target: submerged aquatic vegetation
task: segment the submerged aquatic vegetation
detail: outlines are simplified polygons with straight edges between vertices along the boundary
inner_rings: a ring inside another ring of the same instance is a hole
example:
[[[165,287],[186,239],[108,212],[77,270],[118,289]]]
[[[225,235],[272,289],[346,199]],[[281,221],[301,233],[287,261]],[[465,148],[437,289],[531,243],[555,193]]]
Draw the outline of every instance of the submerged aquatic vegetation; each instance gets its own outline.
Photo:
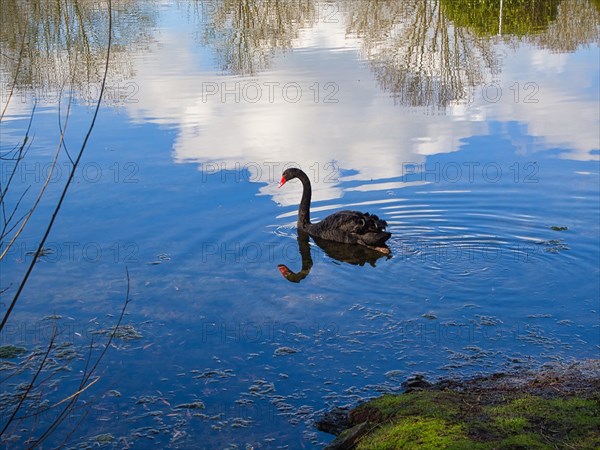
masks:
[[[565,226],[551,226],[550,229],[554,231],[567,231],[569,228]]]
[[[204,403],[203,402],[198,400],[190,403],[180,404],[176,406],[175,405],[175,409],[204,409],[205,407]]]
[[[22,355],[26,353],[28,349],[12,345],[5,345],[0,347],[0,359],[11,359]]]
[[[549,240],[536,242],[537,245],[543,246],[546,253],[552,253],[556,254],[562,251],[566,250],[570,250],[570,247],[565,243],[564,239],[551,239]]]
[[[107,336],[113,336],[113,338],[120,339],[126,341],[137,340],[142,338],[142,334],[135,328],[131,325],[122,325],[116,327],[112,329],[104,329],[93,332],[93,334],[97,334]]]

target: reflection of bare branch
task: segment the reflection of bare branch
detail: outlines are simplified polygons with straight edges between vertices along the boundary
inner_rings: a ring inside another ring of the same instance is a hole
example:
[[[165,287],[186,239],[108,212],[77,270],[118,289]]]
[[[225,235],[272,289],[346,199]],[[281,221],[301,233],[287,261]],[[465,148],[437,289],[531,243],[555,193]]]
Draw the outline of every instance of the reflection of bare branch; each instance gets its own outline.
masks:
[[[25,45],[25,41],[27,34],[24,30],[23,32],[20,46],[19,55],[15,66],[14,75],[9,92],[6,103],[0,115],[0,122],[4,117],[5,113],[12,98],[17,82],[18,77],[21,67],[22,62],[24,57]]]
[[[588,0],[559,1],[504,2],[505,32],[512,30],[517,34],[497,37],[499,6],[497,2],[480,2],[475,9],[467,7],[467,2],[435,0],[420,2],[400,2],[392,0],[357,0],[346,4],[347,14],[347,32],[362,39],[362,54],[370,63],[377,80],[384,90],[391,93],[395,101],[405,106],[445,108],[450,105],[469,101],[474,87],[484,81],[486,74],[496,75],[500,70],[499,59],[494,50],[495,43],[502,40],[517,44],[523,41],[558,51],[573,51],[578,45],[598,41],[599,12]]]
[[[61,132],[58,145],[53,159],[50,165],[50,169],[45,181],[40,190],[37,197],[30,208],[28,213],[26,214],[19,227],[4,250],[0,255],[0,261],[4,258],[27,224],[32,214],[33,214],[42,198],[51,179],[54,173],[57,163],[61,148],[63,147],[64,137],[65,134],[71,107],[72,97],[69,97],[68,106],[64,126],[61,126]],[[75,167],[73,162],[73,164],[73,170]]]
[[[13,179],[17,171],[19,165],[26,155],[29,149],[31,128],[36,108],[36,104],[34,104],[30,115],[29,120],[22,143],[17,148],[10,151],[3,155],[0,155],[0,160],[10,160],[15,161],[15,164],[4,187],[2,187],[2,179],[0,179],[0,203],[3,203],[5,197],[8,192]]]
[[[473,87],[483,80],[484,70],[497,71],[497,59],[493,53],[491,43],[476,39],[466,29],[454,28],[441,11],[439,2],[408,2],[359,0],[348,4],[348,32],[363,38],[363,56],[370,62],[376,78],[384,90],[391,93],[399,104],[415,107],[433,107],[444,108],[452,104],[468,101]]]
[[[548,26],[548,28],[541,33],[537,33],[527,37],[527,40],[540,47],[549,49],[556,52],[573,52],[580,46],[600,42],[600,8],[595,7],[589,0],[570,0],[561,2],[558,6],[558,11],[556,20]]]
[[[57,1],[53,0],[1,0],[0,5],[0,41],[2,49],[0,56],[0,72],[13,81],[13,87],[9,92],[8,100],[21,89],[23,95],[32,95],[37,98],[56,99],[61,86],[68,84],[79,91],[81,98],[87,100],[90,105],[94,105],[102,76],[106,27],[105,21],[99,20],[101,12],[96,1],[84,0]],[[116,12],[113,25],[114,33],[112,71],[113,79],[116,85],[125,78],[132,78],[133,70],[130,48],[140,51],[151,39],[150,35],[155,18],[156,5],[151,2],[124,0],[112,0]],[[123,94],[117,91],[108,91],[117,97]],[[135,18],[136,26],[130,26]]]
[[[21,194],[13,207],[11,212],[7,214],[5,198],[9,191],[20,164],[22,162],[30,148],[30,139],[29,137],[36,107],[34,103],[30,116],[28,125],[22,143],[17,148],[12,150],[6,154],[0,156],[0,160],[15,161],[10,174],[5,184],[0,179],[0,203],[2,219],[2,231],[0,231],[0,245],[1,247],[6,236],[11,233],[13,229],[19,225],[26,215],[15,220],[15,215],[19,209],[20,205],[29,189],[29,186]],[[0,261],[2,260],[3,256],[0,256]]]
[[[108,13],[108,41],[107,45],[105,66],[99,96],[92,119],[78,153],[56,206],[33,258],[19,285],[15,294],[0,324],[0,331],[3,329],[19,298],[39,257],[45,243],[48,237],[65,198],[72,181],[74,175],[90,137],[98,115],[103,96],[109,69],[110,58],[112,38],[112,9],[111,0],[108,0],[109,4]]]
[[[207,31],[204,38],[207,43],[215,48],[218,62],[223,70],[239,75],[252,74],[268,68],[276,51],[284,51],[292,47],[292,41],[297,38],[299,30],[303,27],[312,25],[316,19],[315,7],[312,0],[293,1],[273,0],[252,1],[246,0],[223,0],[216,2],[210,2],[211,6]],[[205,5],[204,12],[209,9]],[[203,6],[209,2],[202,2]]]

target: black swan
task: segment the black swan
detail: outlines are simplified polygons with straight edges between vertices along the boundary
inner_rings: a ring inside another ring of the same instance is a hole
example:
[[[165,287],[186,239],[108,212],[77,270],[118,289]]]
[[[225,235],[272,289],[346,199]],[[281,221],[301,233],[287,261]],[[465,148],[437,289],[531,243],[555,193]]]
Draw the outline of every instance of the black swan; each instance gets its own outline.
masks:
[[[388,255],[390,251],[385,243],[392,234],[384,230],[388,224],[376,216],[368,213],[346,210],[332,214],[315,224],[310,223],[310,206],[312,191],[309,178],[301,169],[291,168],[283,172],[279,187],[283,186],[287,182],[295,178],[299,179],[303,185],[303,192],[298,212],[298,229],[305,232],[314,237],[341,243],[361,245]]]

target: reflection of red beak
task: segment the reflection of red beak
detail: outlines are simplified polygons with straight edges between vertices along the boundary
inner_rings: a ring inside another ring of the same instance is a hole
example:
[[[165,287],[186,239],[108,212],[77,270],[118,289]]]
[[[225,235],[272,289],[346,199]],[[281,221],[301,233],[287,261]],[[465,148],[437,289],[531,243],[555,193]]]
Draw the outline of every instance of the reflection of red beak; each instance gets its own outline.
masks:
[[[282,177],[278,186],[278,188],[279,188],[285,184],[287,180],[286,181],[285,177],[282,176]]]
[[[282,276],[286,277],[292,272],[284,265],[278,265],[278,269],[282,275]]]

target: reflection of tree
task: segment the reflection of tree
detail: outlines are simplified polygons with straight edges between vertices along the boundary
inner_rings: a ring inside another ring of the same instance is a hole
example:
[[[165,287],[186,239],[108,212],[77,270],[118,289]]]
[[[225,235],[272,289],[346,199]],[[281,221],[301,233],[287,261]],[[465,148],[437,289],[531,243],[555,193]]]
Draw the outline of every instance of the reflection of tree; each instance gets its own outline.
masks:
[[[222,0],[216,1],[201,2],[201,13],[207,27],[204,41],[215,48],[218,62],[222,70],[241,75],[252,74],[268,68],[276,51],[290,49],[301,28],[312,25],[316,19],[315,7],[312,0],[293,1],[277,0],[263,0],[259,1],[243,0]]]
[[[458,27],[467,27],[480,35],[485,36],[500,34],[505,34],[521,36],[541,31],[547,27],[549,23],[555,20],[557,15],[557,7],[561,0],[512,0],[476,2],[465,0],[440,0],[444,14]]]
[[[596,0],[596,6],[587,0],[569,0],[559,3],[556,21],[549,25],[544,32],[528,36],[528,40],[539,47],[546,48],[558,52],[573,52],[580,46],[600,41],[599,29],[600,23],[600,2]]]
[[[477,39],[466,29],[454,27],[441,10],[440,3],[435,1],[423,2],[399,2],[392,0],[376,1],[358,0],[348,4],[348,31],[362,38],[364,56],[371,64],[376,77],[383,89],[391,93],[398,102],[403,105],[445,108],[451,104],[468,101],[471,88],[483,80],[485,70],[498,71],[498,62],[489,41]]]
[[[482,37],[500,35],[504,41],[512,42],[525,41],[541,47],[560,52],[576,50],[579,45],[598,41],[599,10],[600,2],[595,1],[595,5],[588,0],[503,0],[503,2],[481,2],[440,0],[445,14],[453,21],[456,26],[469,28]]]
[[[32,89],[47,96],[47,90],[56,91],[66,84],[78,89],[89,89],[90,84],[94,84],[93,101],[97,99],[97,88],[102,76],[108,30],[106,22],[106,3],[88,0],[55,1],[47,0],[1,0],[0,5],[0,41],[2,48],[0,67],[5,87],[16,81],[16,88]],[[131,45],[150,41],[148,35],[153,20],[152,9],[143,2],[131,0],[113,0],[113,54],[111,58],[111,79],[129,78],[132,74],[131,59],[127,50]],[[135,20],[136,26],[130,25]]]
[[[522,41],[556,51],[572,51],[582,44],[598,41],[599,9],[588,0],[507,0],[499,1],[445,0],[434,0],[419,2],[401,2],[393,0],[357,0],[346,4],[347,16],[347,31],[363,40],[362,53],[371,65],[377,81],[385,91],[390,92],[398,103],[409,106],[444,108],[452,104],[468,101],[473,87],[483,82],[487,73],[494,74],[500,71],[499,57],[495,53],[494,44],[504,41],[517,45]]]

